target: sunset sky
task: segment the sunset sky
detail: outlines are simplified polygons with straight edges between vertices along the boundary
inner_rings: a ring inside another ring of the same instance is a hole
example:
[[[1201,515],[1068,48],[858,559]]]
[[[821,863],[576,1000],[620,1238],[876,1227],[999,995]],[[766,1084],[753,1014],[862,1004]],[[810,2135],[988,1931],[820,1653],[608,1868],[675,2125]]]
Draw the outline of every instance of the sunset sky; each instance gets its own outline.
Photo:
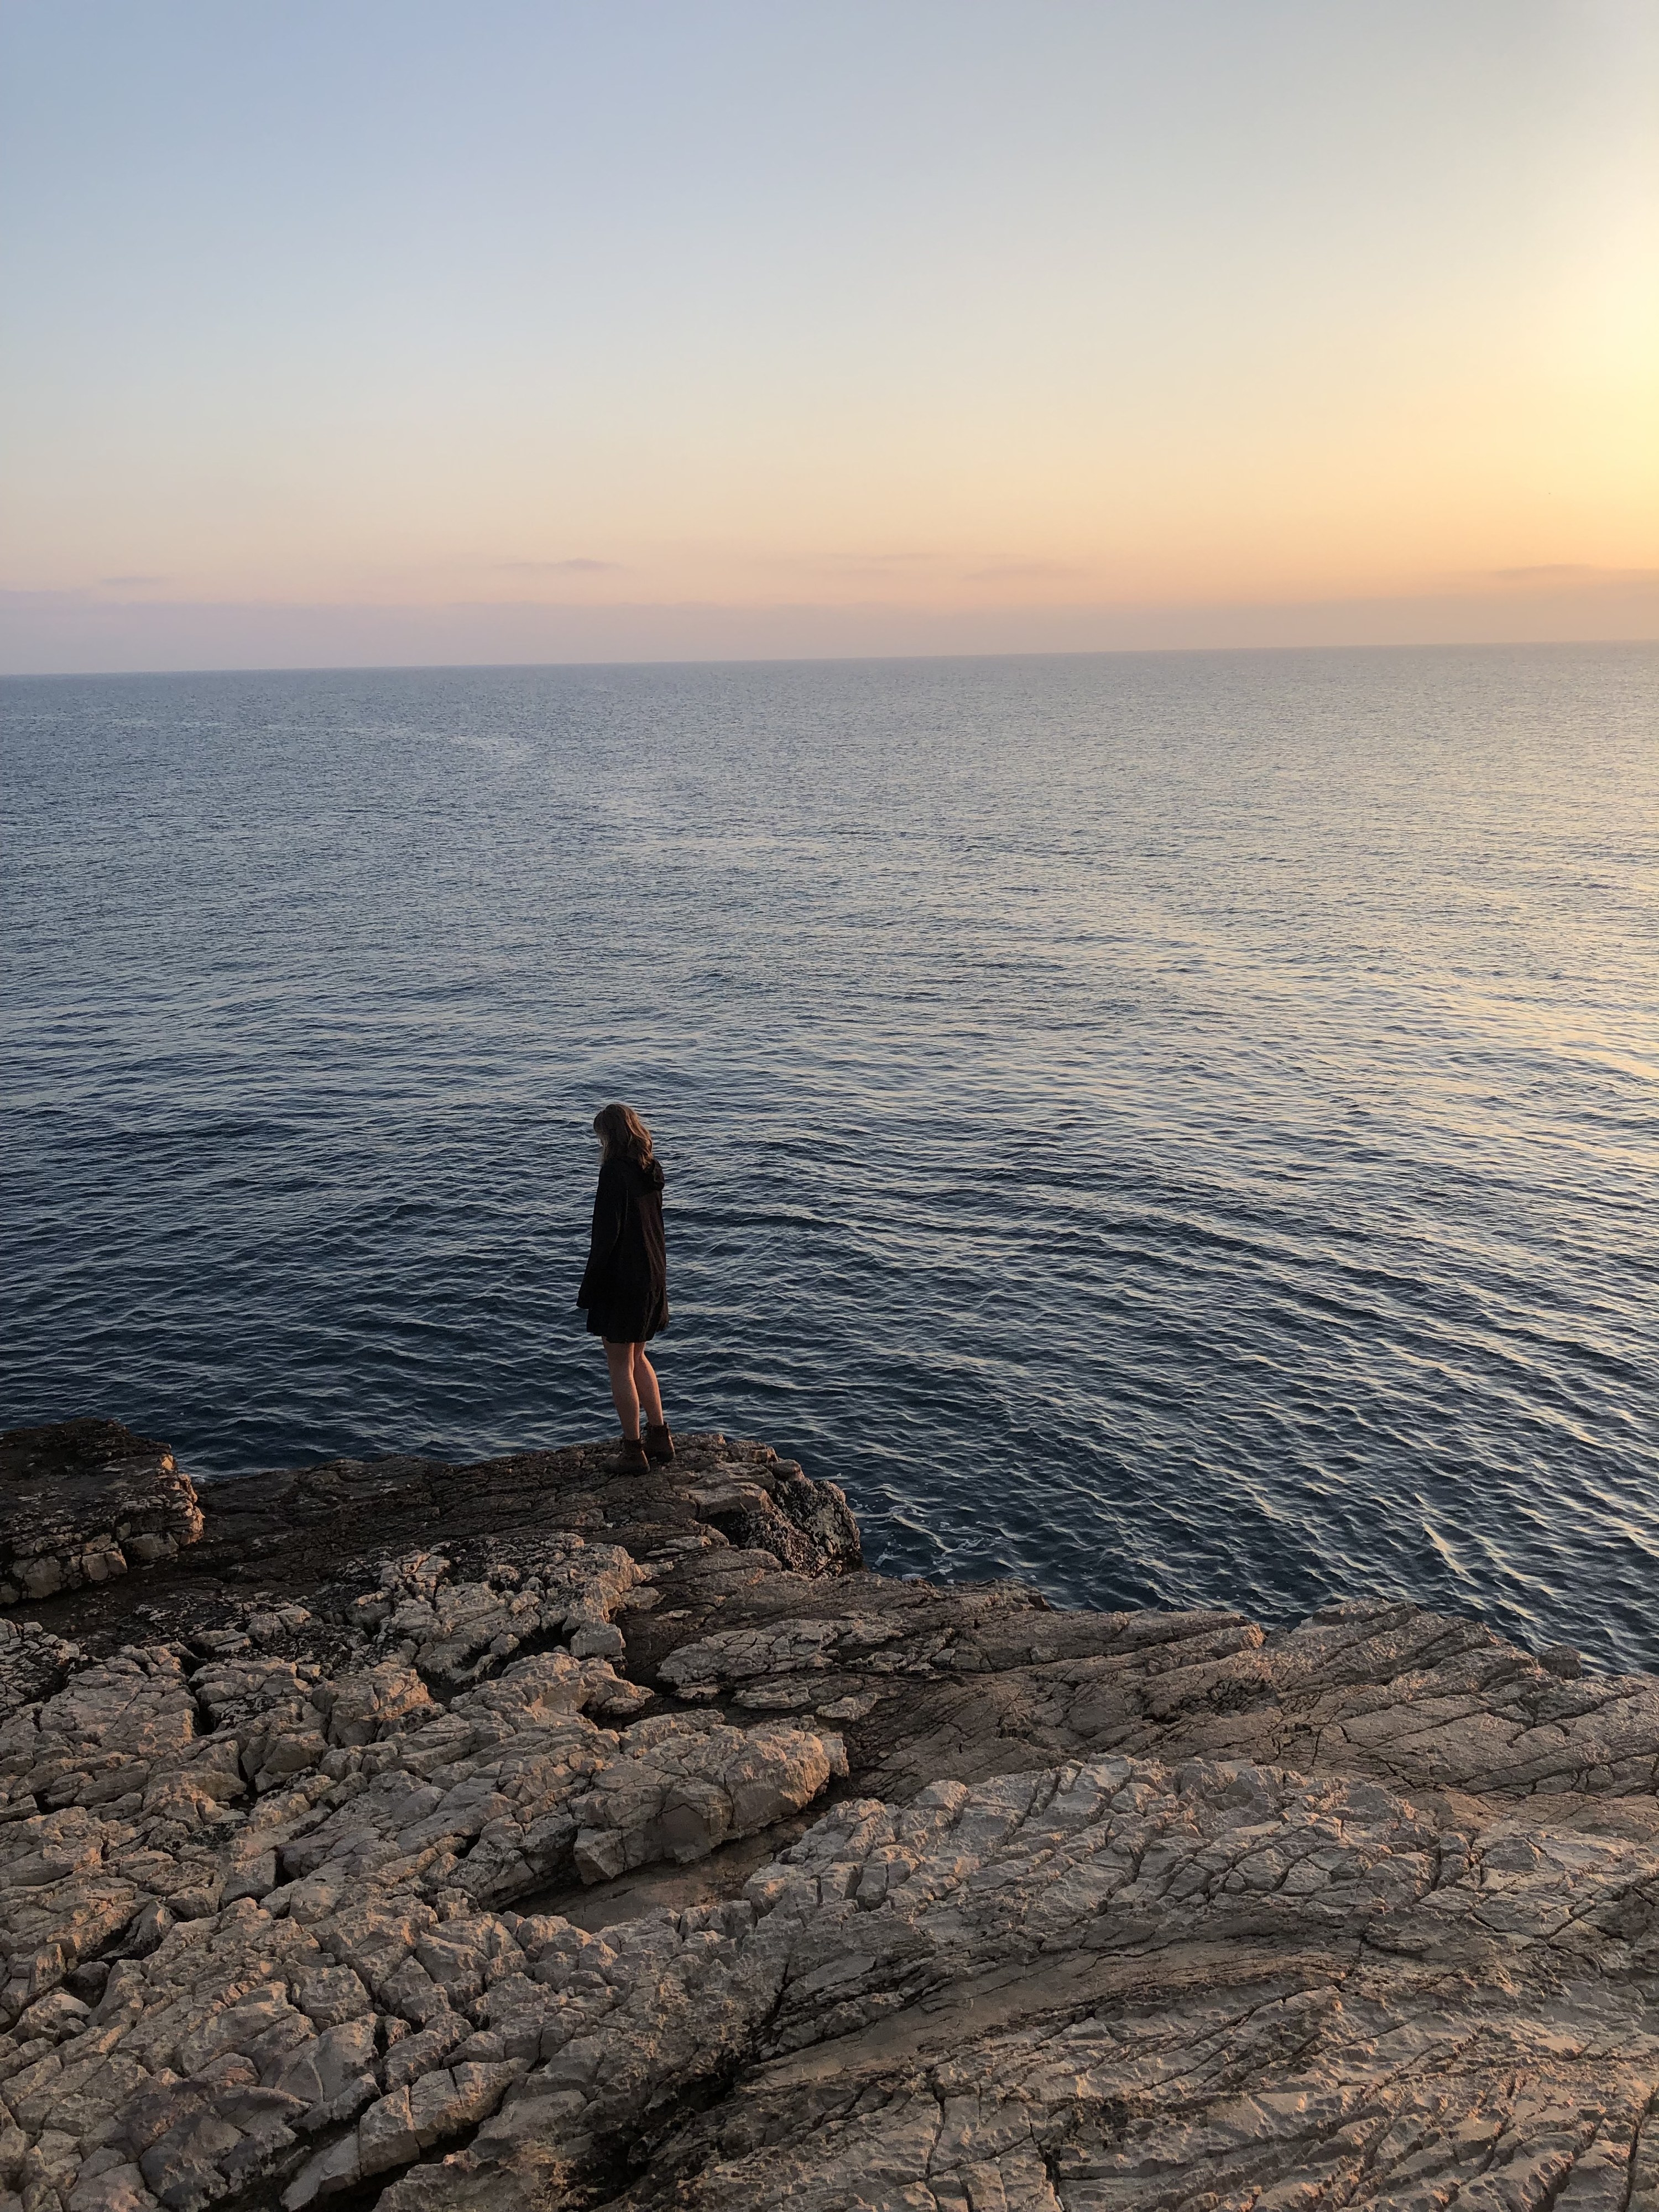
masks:
[[[1645,0],[763,0],[756,4],[492,0],[9,0],[2,9],[5,444],[0,666],[33,670],[1659,635],[1659,9]]]

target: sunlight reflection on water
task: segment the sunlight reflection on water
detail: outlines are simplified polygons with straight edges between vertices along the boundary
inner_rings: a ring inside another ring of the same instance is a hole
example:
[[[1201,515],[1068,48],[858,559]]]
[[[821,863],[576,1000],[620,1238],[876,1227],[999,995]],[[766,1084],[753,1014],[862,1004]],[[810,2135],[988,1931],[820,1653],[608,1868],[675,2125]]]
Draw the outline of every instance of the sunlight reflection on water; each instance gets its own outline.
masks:
[[[264,675],[9,683],[11,1206],[9,1420],[104,1410],[167,1437],[202,1472],[421,1446],[460,1456],[608,1428],[601,1369],[571,1308],[592,1186],[591,1113],[613,1094],[647,1112],[667,1158],[674,1321],[662,1362],[678,1422],[764,1435],[850,1488],[878,1562],[899,1571],[1023,1575],[1066,1602],[1225,1604],[1282,1620],[1337,1595],[1396,1592],[1628,1664],[1659,1665],[1656,1174],[1655,651],[1577,647],[720,667]]]

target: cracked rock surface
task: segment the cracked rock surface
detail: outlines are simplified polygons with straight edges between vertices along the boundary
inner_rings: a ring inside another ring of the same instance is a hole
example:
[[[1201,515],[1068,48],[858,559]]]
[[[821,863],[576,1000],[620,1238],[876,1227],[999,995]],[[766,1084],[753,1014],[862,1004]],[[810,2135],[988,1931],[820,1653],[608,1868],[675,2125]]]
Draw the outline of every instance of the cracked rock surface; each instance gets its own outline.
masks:
[[[180,1548],[197,1540],[204,1524],[193,1486],[166,1446],[135,1436],[117,1422],[89,1419],[8,1432],[0,1441],[0,1607],[44,1598],[175,1559]]]
[[[1059,1614],[1023,1587],[901,1584],[864,1571],[845,1500],[764,1447],[702,1436],[647,1477],[623,1474],[605,1446],[520,1455],[465,1469],[409,1458],[282,1473],[191,1492],[200,1538],[132,1573],[68,1578],[0,1616],[0,2212],[194,2212],[211,2203],[417,2212],[557,2208],[1156,2208],[1246,2212],[1365,2203],[1409,2212],[1659,2212],[1659,1681],[1584,1676],[1570,1651],[1531,1657],[1472,1623],[1359,1601],[1270,1633],[1231,1613]],[[106,1422],[0,1441],[58,1484],[170,1455]],[[20,1525],[42,1526],[39,1481],[21,1485]]]

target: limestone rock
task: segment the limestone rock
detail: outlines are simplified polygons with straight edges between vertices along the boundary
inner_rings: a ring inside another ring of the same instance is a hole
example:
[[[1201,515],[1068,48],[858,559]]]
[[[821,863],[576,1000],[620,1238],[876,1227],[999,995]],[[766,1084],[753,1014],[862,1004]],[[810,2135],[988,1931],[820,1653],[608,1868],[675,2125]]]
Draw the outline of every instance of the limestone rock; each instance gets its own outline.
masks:
[[[193,1484],[177,1468],[170,1449],[109,1420],[84,1419],[40,1428],[15,1429],[0,1435],[0,1605],[40,1600],[174,1558],[201,1534],[203,1521]]]
[[[1659,2212],[1659,1682],[1596,1677],[1560,1649],[1532,1658],[1474,1624],[1364,1598],[1270,1633],[1232,1613],[1057,1614],[1028,1589],[896,1583],[861,1570],[843,1500],[760,1445],[684,1437],[674,1469],[629,1477],[596,1445],[449,1470],[429,1462],[351,1462],[207,1489],[201,1542],[150,1575],[66,1588],[0,1620],[0,2185],[25,2212],[188,2212],[384,2192],[389,2212],[544,2212],[603,2202],[641,2212],[988,2206],[1239,2212],[1378,2202],[1398,2212]]]
[[[1122,1759],[924,1790],[908,1809],[850,1801],[748,1885],[752,1919],[686,1917],[638,1930],[559,2021],[560,2043],[467,2149],[398,2184],[387,2209],[525,2203],[625,2140],[635,2114],[735,2075],[738,2085],[683,2124],[668,2119],[641,2177],[614,2201],[641,2207],[1033,2206],[1313,2201],[1327,2194],[1443,2204],[1491,2174],[1505,2205],[1626,2202],[1626,2177],[1659,2170],[1639,2135],[1659,2081],[1659,2031],[1649,2009],[1659,1946],[1601,1965],[1583,1926],[1659,1895],[1655,1842],[1563,1837],[1540,1821],[1514,1817],[1465,1830],[1376,1784],[1197,1760],[1174,1768]]]
[[[620,1738],[621,1757],[596,1772],[592,1788],[572,1803],[579,1827],[574,1844],[574,1868],[585,1881],[605,1881],[649,1862],[665,1858],[684,1863],[700,1858],[727,1841],[754,1834],[804,1808],[823,1791],[833,1773],[847,1771],[840,1740],[779,1723],[745,1730],[665,1717],[637,1723]]]

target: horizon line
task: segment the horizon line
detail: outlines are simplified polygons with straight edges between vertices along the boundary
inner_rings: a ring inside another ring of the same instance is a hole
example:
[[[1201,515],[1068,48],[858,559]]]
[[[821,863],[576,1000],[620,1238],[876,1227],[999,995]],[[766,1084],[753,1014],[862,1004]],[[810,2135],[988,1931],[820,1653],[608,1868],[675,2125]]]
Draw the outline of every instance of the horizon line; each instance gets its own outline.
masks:
[[[1220,656],[1384,654],[1471,652],[1547,652],[1569,648],[1604,651],[1645,647],[1659,651],[1659,637],[1635,635],[1607,638],[1559,637],[1524,640],[1481,637],[1323,643],[1127,646],[983,652],[724,655],[533,659],[204,664],[164,668],[0,670],[0,683],[127,681],[190,676],[276,676],[526,672],[549,669],[688,668],[886,665],[977,661],[1032,661]]]

